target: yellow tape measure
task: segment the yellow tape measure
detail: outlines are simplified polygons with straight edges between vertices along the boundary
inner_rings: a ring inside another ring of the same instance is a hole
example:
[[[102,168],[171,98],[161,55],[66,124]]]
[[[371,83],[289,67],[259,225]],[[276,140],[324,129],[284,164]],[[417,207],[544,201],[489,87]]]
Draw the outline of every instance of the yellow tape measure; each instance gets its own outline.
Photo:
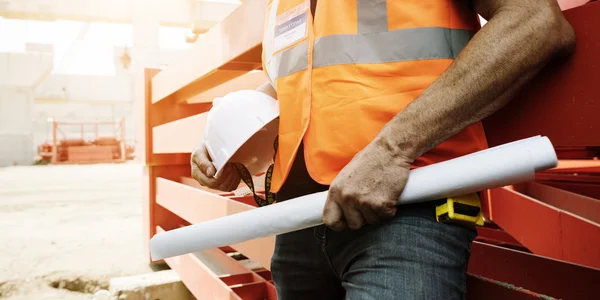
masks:
[[[265,206],[271,204],[275,202],[275,198],[274,194],[270,191],[271,187],[272,176],[274,165],[275,164],[271,164],[267,170],[265,176],[265,200],[256,194],[256,192],[253,181],[252,176],[248,170],[243,164],[239,163],[233,163],[233,165],[236,169],[241,179],[248,187],[252,193],[256,203],[260,207]],[[275,153],[273,159],[274,161],[277,152],[278,146],[278,137],[276,137],[274,143],[274,147]]]
[[[484,219],[481,210],[480,200],[478,194],[475,193],[457,197],[451,197],[446,199],[446,202],[436,207],[436,218],[439,223],[459,223],[480,226],[484,226]]]

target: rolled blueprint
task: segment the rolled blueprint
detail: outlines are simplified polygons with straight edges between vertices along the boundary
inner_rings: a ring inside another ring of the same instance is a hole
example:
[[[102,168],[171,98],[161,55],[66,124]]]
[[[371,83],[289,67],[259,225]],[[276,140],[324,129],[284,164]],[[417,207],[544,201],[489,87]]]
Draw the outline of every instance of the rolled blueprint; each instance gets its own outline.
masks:
[[[547,137],[536,136],[491,148],[443,162],[411,170],[405,187],[399,199],[399,205],[433,200],[467,194],[487,189],[525,182],[535,179],[535,172],[555,167],[558,161],[553,146]],[[153,261],[212,248],[225,246],[267,236],[290,232],[322,224],[322,214],[327,196],[327,191],[300,197],[263,207],[157,234],[150,241],[150,250]]]

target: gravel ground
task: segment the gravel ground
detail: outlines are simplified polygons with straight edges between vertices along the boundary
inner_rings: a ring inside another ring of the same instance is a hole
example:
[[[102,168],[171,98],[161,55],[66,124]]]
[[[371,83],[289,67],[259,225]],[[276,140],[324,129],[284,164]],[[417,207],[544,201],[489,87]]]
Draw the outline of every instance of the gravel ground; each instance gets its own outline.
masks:
[[[70,300],[81,299],[94,299],[93,293],[99,289],[107,287],[109,278],[144,273],[153,271],[143,256],[141,189],[142,165],[134,163],[119,164],[38,166],[0,168],[0,268],[0,298],[13,300],[62,299]]]

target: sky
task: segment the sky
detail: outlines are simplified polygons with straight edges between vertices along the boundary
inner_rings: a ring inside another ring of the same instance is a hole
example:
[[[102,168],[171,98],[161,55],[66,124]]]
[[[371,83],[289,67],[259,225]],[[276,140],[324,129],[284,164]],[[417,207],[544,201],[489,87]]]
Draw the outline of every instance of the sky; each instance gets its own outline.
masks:
[[[54,57],[54,73],[67,74],[94,75],[105,75],[109,76],[115,74],[114,57],[114,47],[131,47],[133,33],[131,24],[90,23],[89,28],[81,40],[77,40],[80,31],[85,26],[85,22],[60,20],[55,22],[10,19],[0,18],[0,52],[25,52],[27,43],[47,44],[53,45]],[[185,43],[185,37],[188,32],[188,28],[166,27],[161,27],[159,33],[159,44],[161,49],[184,49],[190,46]]]

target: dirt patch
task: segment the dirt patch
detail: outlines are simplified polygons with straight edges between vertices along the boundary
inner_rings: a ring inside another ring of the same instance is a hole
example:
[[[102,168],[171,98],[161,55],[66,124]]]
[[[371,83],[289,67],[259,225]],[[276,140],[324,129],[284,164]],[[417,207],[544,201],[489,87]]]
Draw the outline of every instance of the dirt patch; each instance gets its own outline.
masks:
[[[57,289],[63,289],[75,292],[93,294],[100,290],[107,290],[109,286],[109,280],[103,280],[93,279],[82,277],[77,277],[73,278],[66,278],[54,280],[49,283],[50,287]]]
[[[0,282],[0,298],[8,297],[12,295],[16,295],[17,294],[19,289],[20,283],[15,281],[8,281],[4,282]]]
[[[48,276],[35,277],[24,279],[13,279],[0,282],[0,299],[13,300],[95,300],[98,292],[104,290],[108,293],[109,278],[105,277],[96,277],[92,278],[80,275],[60,274],[53,274]]]
[[[94,298],[93,291],[107,285],[109,278],[152,272],[146,255],[142,215],[142,200],[141,185],[142,165],[126,163],[124,164],[39,166],[0,168],[0,241],[10,241],[0,244],[0,298],[8,300],[90,300]]]

